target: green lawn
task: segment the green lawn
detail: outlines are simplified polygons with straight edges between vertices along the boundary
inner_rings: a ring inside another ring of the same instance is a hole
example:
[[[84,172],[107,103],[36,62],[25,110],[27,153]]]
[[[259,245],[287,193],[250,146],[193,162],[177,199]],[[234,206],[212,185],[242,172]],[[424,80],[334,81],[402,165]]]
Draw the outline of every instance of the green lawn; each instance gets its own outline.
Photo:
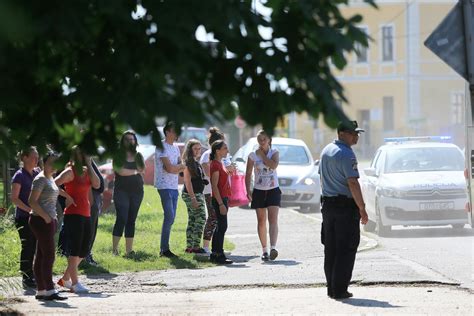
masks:
[[[179,201],[176,219],[171,234],[170,247],[179,257],[175,259],[159,258],[159,249],[161,226],[163,219],[163,213],[158,193],[152,186],[146,186],[144,199],[139,212],[136,225],[135,244],[134,249],[137,254],[136,259],[130,259],[112,255],[112,231],[115,220],[115,214],[104,214],[99,219],[99,227],[93,251],[95,260],[100,264],[100,268],[92,267],[82,269],[81,273],[93,274],[98,273],[112,273],[130,271],[157,270],[179,268],[199,268],[213,266],[208,261],[190,254],[185,254],[186,241],[187,212],[183,201],[179,197]],[[0,276],[18,276],[18,260],[20,248],[20,242],[11,219],[5,217],[0,219],[0,271]],[[54,268],[54,274],[61,274],[66,266],[66,258],[57,256]],[[226,241],[225,249],[232,250],[234,246]],[[123,238],[121,244],[121,254],[125,253]]]

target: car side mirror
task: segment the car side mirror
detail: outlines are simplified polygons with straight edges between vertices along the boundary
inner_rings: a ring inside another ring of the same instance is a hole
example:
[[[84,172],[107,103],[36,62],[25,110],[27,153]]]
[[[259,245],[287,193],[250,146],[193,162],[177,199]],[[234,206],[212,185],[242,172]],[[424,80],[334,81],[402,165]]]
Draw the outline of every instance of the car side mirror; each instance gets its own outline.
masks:
[[[240,162],[245,163],[245,160],[241,157],[239,157],[235,159],[236,162]]]
[[[368,168],[364,169],[364,172],[366,176],[375,177],[377,177],[378,176],[375,168]]]

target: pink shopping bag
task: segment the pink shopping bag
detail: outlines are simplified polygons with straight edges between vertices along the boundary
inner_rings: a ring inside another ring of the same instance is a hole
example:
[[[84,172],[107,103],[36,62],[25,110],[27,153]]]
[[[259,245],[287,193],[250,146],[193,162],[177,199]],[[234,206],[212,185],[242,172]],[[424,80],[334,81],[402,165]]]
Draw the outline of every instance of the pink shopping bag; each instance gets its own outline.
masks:
[[[238,174],[235,174],[231,175],[231,196],[229,200],[229,207],[248,205],[249,201],[247,197],[247,194],[245,184],[245,175],[236,173]]]

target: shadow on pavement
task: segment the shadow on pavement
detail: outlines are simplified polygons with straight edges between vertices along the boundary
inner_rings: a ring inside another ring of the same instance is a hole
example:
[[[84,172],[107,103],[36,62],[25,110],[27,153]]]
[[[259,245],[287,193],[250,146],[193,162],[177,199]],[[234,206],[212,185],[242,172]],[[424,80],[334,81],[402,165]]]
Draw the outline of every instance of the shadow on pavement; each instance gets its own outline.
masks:
[[[292,266],[301,264],[301,262],[293,260],[273,260],[275,261],[270,261],[262,262],[262,264],[269,265],[277,265]]]
[[[63,301],[41,301],[41,305],[44,307],[55,308],[74,309],[77,309],[77,307],[70,306],[69,304]]]
[[[106,273],[96,274],[88,274],[86,273],[87,278],[90,279],[102,279],[109,280],[117,277],[118,275],[113,273],[109,273],[105,272]]]
[[[342,303],[355,306],[368,307],[389,308],[399,308],[403,306],[392,305],[389,302],[370,299],[348,298],[350,299],[341,300],[341,304]]]
[[[448,238],[453,237],[459,237],[474,236],[474,229],[468,228],[455,229],[450,227],[432,227],[428,228],[424,227],[413,227],[405,229],[394,229],[390,232],[386,234],[383,238],[417,238],[444,237]]]
[[[101,292],[92,292],[92,291],[90,292],[81,294],[77,294],[77,296],[81,297],[96,298],[107,298],[112,296],[114,295],[109,294],[105,294]]]
[[[238,263],[234,262],[233,264],[226,265],[222,265],[227,268],[240,269],[245,268],[249,268],[251,267],[243,263]]]
[[[259,256],[252,255],[254,256],[246,256],[232,255],[228,257],[236,263],[240,263],[247,262],[258,257]]]

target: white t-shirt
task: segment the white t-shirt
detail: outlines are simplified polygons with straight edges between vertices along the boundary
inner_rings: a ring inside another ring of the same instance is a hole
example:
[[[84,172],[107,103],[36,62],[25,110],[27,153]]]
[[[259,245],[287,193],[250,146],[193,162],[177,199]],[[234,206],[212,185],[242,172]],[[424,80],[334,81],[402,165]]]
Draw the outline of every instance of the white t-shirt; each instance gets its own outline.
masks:
[[[249,154],[249,158],[254,162],[254,188],[261,190],[268,190],[279,187],[277,174],[276,170],[270,168],[264,164],[260,156],[257,155],[255,151]],[[267,158],[271,159],[274,154],[279,151],[275,149],[270,149],[267,154]]]
[[[178,146],[174,144],[171,145],[163,141],[163,148],[162,150],[157,147],[155,150],[155,179],[154,184],[157,189],[171,189],[178,190],[178,174],[168,173],[164,168],[164,164],[160,158],[165,157],[169,159],[170,163],[174,165],[178,164],[180,156],[180,152]]]
[[[211,149],[208,149],[202,154],[200,160],[200,164],[202,165],[205,163],[209,163],[210,161],[210,157]],[[204,194],[211,194],[212,192],[212,188],[210,182],[210,178],[206,175],[205,174],[205,179],[209,181],[209,184],[205,186],[203,193]]]

